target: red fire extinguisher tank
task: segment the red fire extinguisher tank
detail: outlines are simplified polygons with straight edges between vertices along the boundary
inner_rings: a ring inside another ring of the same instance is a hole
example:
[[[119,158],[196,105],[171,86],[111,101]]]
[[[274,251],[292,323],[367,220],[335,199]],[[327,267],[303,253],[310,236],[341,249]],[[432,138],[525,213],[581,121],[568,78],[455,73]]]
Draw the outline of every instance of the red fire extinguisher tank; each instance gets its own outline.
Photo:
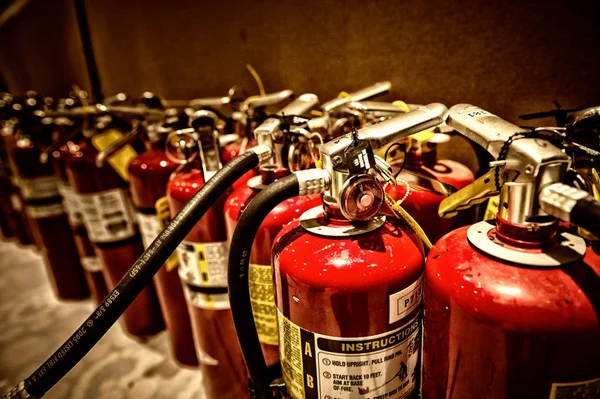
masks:
[[[247,390],[247,373],[236,338],[227,292],[227,239],[223,211],[226,195],[223,195],[206,213],[185,238],[178,249],[180,263],[179,273],[184,289],[192,324],[192,329],[201,370],[204,377],[203,382],[207,398],[212,399],[245,397]],[[190,165],[173,175],[167,187],[167,196],[172,217],[178,212],[205,183],[202,171]]]
[[[422,282],[424,259],[422,243],[403,223],[391,218],[376,228],[368,228],[345,221],[322,218],[322,208],[315,208],[308,224],[310,232],[297,220],[286,225],[276,238],[273,248],[274,279],[280,338],[280,353],[283,375],[291,398],[398,398],[417,397],[420,376],[420,341]]]
[[[88,139],[79,142],[72,150],[72,156],[67,165],[67,174],[81,205],[85,224],[90,239],[94,244],[96,253],[102,262],[104,275],[109,288],[114,287],[143,252],[143,246],[135,225],[127,193],[127,184],[108,163],[98,169],[95,164],[97,152]],[[154,286],[150,283],[136,298],[123,315],[125,330],[132,335],[142,338],[161,332],[164,326]]]
[[[474,222],[474,210],[461,211],[457,216],[451,218],[441,218],[438,214],[439,205],[446,196],[430,191],[410,190],[408,195],[401,205],[421,226],[429,238],[434,243],[444,235],[457,228]],[[425,153],[408,150],[404,169],[418,174],[450,185],[459,190],[470,184],[474,181],[474,174],[469,168],[462,164],[453,160],[437,159],[437,151],[433,149]],[[406,185],[400,184],[396,186],[388,185],[385,191],[397,201],[406,195]],[[393,215],[386,204],[384,208],[386,214]],[[397,177],[401,178],[405,177],[402,173]],[[429,144],[430,147],[436,144]]]
[[[58,189],[58,180],[54,175],[52,164],[41,164],[40,157],[44,144],[49,145],[49,132],[47,128],[30,135],[21,131],[11,154],[16,169],[17,181],[25,210],[32,228],[33,234],[47,266],[49,276],[58,297],[64,299],[79,299],[88,298],[90,293],[80,261]]]
[[[498,399],[521,398],[525,399],[600,398],[600,258],[597,246],[588,246],[583,259],[556,267],[543,267],[517,264],[493,258],[475,249],[467,237],[468,227],[464,227],[446,235],[436,243],[428,256],[425,275],[424,317],[424,375],[423,394],[424,398]],[[521,238],[512,242],[493,228],[487,234],[488,239],[500,240],[504,248],[516,249],[525,256],[546,251],[561,244],[549,241],[526,242]],[[498,224],[508,225],[499,219]]]
[[[167,186],[171,173],[175,171],[177,164],[168,159],[164,151],[165,143],[164,138],[151,143],[151,150],[139,155],[131,161],[129,168],[131,197],[137,212],[137,217],[144,244],[146,249],[162,230],[160,218],[170,218],[166,196]],[[190,320],[182,287],[177,270],[176,254],[174,263],[172,258],[157,273],[154,278],[158,297],[167,328],[174,357],[181,364],[189,366],[198,366],[198,361],[195,352]]]
[[[102,267],[100,261],[97,257],[84,225],[80,205],[77,197],[72,187],[69,183],[66,168],[67,161],[72,157],[67,145],[75,145],[71,142],[52,152],[55,173],[58,179],[58,189],[63,199],[63,204],[66,211],[81,264],[83,267],[90,290],[94,299],[97,304],[101,303],[108,294],[108,290],[106,284],[102,271]]]
[[[270,364],[278,360],[278,344],[277,315],[274,298],[274,294],[271,263],[271,249],[276,235],[280,232],[284,225],[296,219],[306,211],[321,204],[321,195],[311,195],[288,199],[280,203],[270,212],[261,225],[256,234],[251,254],[251,262],[249,275],[250,283],[250,292],[254,316],[257,329],[267,363]],[[253,187],[246,185],[235,190],[227,199],[224,212],[227,227],[228,239],[230,240],[242,212],[259,191],[262,186],[258,180],[262,177],[255,177],[251,183]]]

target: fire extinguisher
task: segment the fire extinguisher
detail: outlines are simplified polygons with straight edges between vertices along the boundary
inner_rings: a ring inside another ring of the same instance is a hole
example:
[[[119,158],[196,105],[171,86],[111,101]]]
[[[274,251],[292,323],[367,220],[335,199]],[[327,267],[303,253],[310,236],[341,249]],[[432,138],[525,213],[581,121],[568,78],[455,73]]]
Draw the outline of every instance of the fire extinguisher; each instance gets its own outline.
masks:
[[[193,227],[180,244],[177,250],[179,261],[179,275],[184,289],[192,324],[192,328],[205,391],[208,399],[242,396],[246,389],[246,371],[236,342],[227,293],[226,279],[227,263],[227,239],[223,214],[223,208],[228,191],[216,198],[204,216]],[[178,131],[169,141],[175,137],[180,143],[185,135],[191,130],[198,147],[198,155],[172,175],[167,187],[167,196],[171,213],[174,217],[222,166],[220,158],[219,135],[215,127],[219,117],[213,111],[200,110],[194,112],[190,119],[191,129]]]
[[[178,165],[166,155],[165,148],[168,135],[176,129],[186,127],[188,117],[184,114],[180,115],[169,109],[167,119],[153,124],[145,124],[139,130],[149,150],[134,158],[129,165],[130,191],[144,247],[148,248],[152,242],[166,226],[170,220],[169,206],[166,196],[167,185],[170,177]],[[154,282],[167,329],[174,359],[181,364],[194,367],[198,365],[191,328],[191,324],[181,283],[177,273],[178,261],[175,252],[154,277]],[[145,106],[159,109],[164,108],[164,100],[147,91],[143,96],[143,102]]]
[[[580,226],[599,234],[600,204],[585,192],[562,183],[572,161],[561,147],[564,136],[548,129],[530,130],[518,127],[476,106],[460,104],[450,108],[449,125],[488,151],[496,160],[490,163],[491,170],[472,184],[444,200],[440,206],[440,215],[450,215],[496,194],[500,195],[499,211],[495,221],[485,221],[453,231],[438,241],[429,254],[425,270],[423,396],[427,398],[527,398],[600,397],[600,306],[600,258],[596,244],[587,245],[584,239],[564,229],[557,220]]]
[[[41,118],[35,113],[44,107],[42,98],[30,91],[24,102],[17,127],[15,145],[12,149],[11,156],[15,166],[16,180],[33,233],[48,269],[49,276],[57,296],[63,299],[81,299],[89,297],[90,293],[80,261],[58,189],[58,180],[51,165],[40,163],[40,153],[51,144],[54,127],[51,118]]]
[[[313,139],[321,136],[312,134],[305,128],[309,119],[300,117],[318,105],[318,97],[313,94],[304,94],[278,112],[275,117],[271,117],[255,129],[254,134],[258,143],[272,147],[273,155],[271,161],[260,165],[260,175],[250,179],[246,185],[238,188],[227,198],[224,210],[228,241],[230,240],[241,214],[260,190],[280,177],[289,175],[292,171],[305,169],[312,165]],[[250,292],[255,323],[266,360],[270,364],[278,359],[278,346],[277,318],[271,272],[271,248],[275,237],[283,227],[309,209],[321,204],[321,199],[318,194],[287,199],[276,206],[266,218],[257,233],[252,249],[252,257],[250,267]]]
[[[22,110],[22,104],[18,102],[13,102],[13,97],[9,94],[5,93],[0,100],[5,104],[2,108],[2,125],[0,131],[1,145],[5,163],[5,171],[7,176],[8,182],[6,186],[6,191],[2,190],[9,199],[9,207],[5,208],[9,213],[11,226],[11,231],[16,237],[21,245],[25,246],[35,244],[30,224],[26,215],[23,205],[23,201],[20,195],[18,186],[16,184],[16,167],[11,155],[16,142],[15,135],[16,125],[18,121],[16,117]]]
[[[71,110],[73,114],[83,117],[83,139],[70,148],[72,157],[68,160],[66,170],[69,181],[75,192],[81,208],[84,224],[97,256],[101,260],[102,270],[109,289],[113,289],[126,272],[128,268],[143,253],[143,247],[129,199],[127,166],[130,161],[139,154],[129,145],[122,148],[106,160],[109,162],[98,168],[96,163],[100,148],[105,148],[122,137],[122,132],[132,129],[131,124],[113,115],[136,115],[137,119],[149,115],[163,116],[165,112],[137,107],[128,107],[98,104]],[[137,297],[131,306],[124,314],[123,320],[125,329],[129,334],[143,339],[163,330],[164,325],[154,286],[150,283]]]
[[[248,278],[251,248],[255,233],[272,208],[284,199],[301,195],[323,193],[323,206],[306,211],[299,219],[285,226],[274,241],[272,259],[278,317],[281,369],[289,398],[417,397],[419,384],[421,307],[424,254],[423,244],[402,221],[378,214],[384,201],[384,187],[369,171],[375,170],[386,180],[390,179],[389,166],[373,152],[393,141],[444,122],[448,111],[442,104],[431,104],[332,140],[320,148],[322,168],[297,172],[272,183],[257,194],[241,216],[231,241],[228,275],[230,301],[238,338],[250,377],[251,397],[272,398],[280,383],[271,384],[275,372],[267,368],[253,323]]]

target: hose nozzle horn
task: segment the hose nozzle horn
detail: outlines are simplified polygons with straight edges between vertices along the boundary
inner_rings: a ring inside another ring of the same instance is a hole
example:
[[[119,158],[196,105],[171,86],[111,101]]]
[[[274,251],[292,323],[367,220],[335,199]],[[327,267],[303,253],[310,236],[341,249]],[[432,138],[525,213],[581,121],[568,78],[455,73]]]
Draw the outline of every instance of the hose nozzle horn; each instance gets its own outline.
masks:
[[[340,107],[353,101],[360,101],[369,99],[385,93],[391,90],[392,84],[388,81],[382,81],[366,87],[350,94],[336,98],[325,103],[322,106],[323,111],[329,113]]]
[[[538,217],[548,215],[541,207],[538,198],[542,189],[550,184],[561,182],[571,162],[570,157],[546,138],[512,124],[478,107],[468,104],[459,104],[450,108],[450,115],[447,124],[488,151],[497,160],[489,164],[493,169],[470,185],[442,201],[439,212],[442,217],[452,216],[457,211],[481,202],[493,195],[501,193],[499,215],[510,223],[524,225]]]
[[[413,111],[393,117],[384,121],[345,135],[331,141],[321,147],[321,159],[323,163],[323,168],[331,175],[331,183],[329,188],[325,191],[323,199],[326,204],[342,209],[344,201],[342,199],[347,197],[349,190],[353,190],[353,197],[362,200],[361,193],[356,192],[356,188],[362,186],[375,186],[367,184],[369,170],[376,167],[374,152],[387,144],[421,131],[438,125],[445,121],[449,111],[443,104],[434,103],[418,108]],[[380,193],[371,198],[364,198],[364,205],[371,200],[378,200],[382,205],[383,197],[379,200]],[[370,212],[362,215],[366,218]],[[351,220],[358,220],[352,217]],[[374,207],[372,203],[369,207]],[[352,179],[355,184],[350,181]]]

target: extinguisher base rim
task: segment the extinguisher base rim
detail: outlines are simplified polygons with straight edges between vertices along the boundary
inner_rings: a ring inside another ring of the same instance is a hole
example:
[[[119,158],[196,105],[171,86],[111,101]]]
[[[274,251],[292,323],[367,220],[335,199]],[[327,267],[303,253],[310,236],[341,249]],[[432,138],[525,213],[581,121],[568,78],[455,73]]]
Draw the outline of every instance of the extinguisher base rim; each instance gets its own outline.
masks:
[[[467,238],[472,245],[483,252],[496,258],[513,263],[526,266],[539,267],[556,267],[571,263],[576,261],[582,259],[586,252],[586,244],[584,239],[571,233],[564,231],[557,233],[561,237],[560,244],[541,252],[528,252],[515,250],[507,247],[496,240],[492,240],[488,237],[488,233],[495,228],[495,224],[488,221],[481,221],[470,226],[467,231]]]

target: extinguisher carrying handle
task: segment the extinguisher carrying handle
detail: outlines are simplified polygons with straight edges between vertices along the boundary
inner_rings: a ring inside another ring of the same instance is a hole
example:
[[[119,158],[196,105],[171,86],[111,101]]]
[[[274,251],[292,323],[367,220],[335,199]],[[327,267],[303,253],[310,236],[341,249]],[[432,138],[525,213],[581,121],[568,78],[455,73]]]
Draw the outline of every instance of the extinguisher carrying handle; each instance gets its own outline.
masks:
[[[562,183],[555,183],[544,188],[541,192],[539,197],[540,205],[545,212],[561,220],[583,228],[597,236],[600,236],[600,202],[583,190],[572,187]]]
[[[330,185],[330,175],[322,169],[311,169],[294,173],[288,176],[275,181],[259,192],[246,208],[239,219],[231,240],[228,264],[228,286],[230,305],[237,336],[250,379],[249,386],[253,398],[262,399],[270,399],[274,397],[271,387],[272,373],[267,366],[261,348],[253,316],[250,298],[248,276],[251,251],[255,236],[260,226],[269,213],[280,203],[284,200],[298,196],[321,193]]]
[[[19,398],[35,397],[40,398],[59,381],[81,360],[115,323],[146,285],[151,282],[154,275],[206,212],[237,179],[270,157],[270,148],[258,146],[250,149],[230,162],[205,183],[200,189],[179,212],[144,252],[104,300],[59,349],[55,352],[35,371],[27,378],[16,389]],[[1,399],[15,398],[14,394],[9,393]]]
[[[326,112],[331,112],[340,107],[353,101],[360,101],[375,97],[390,91],[392,86],[391,82],[387,81],[382,81],[366,87],[350,94],[336,98],[327,102],[322,105],[322,109]]]

